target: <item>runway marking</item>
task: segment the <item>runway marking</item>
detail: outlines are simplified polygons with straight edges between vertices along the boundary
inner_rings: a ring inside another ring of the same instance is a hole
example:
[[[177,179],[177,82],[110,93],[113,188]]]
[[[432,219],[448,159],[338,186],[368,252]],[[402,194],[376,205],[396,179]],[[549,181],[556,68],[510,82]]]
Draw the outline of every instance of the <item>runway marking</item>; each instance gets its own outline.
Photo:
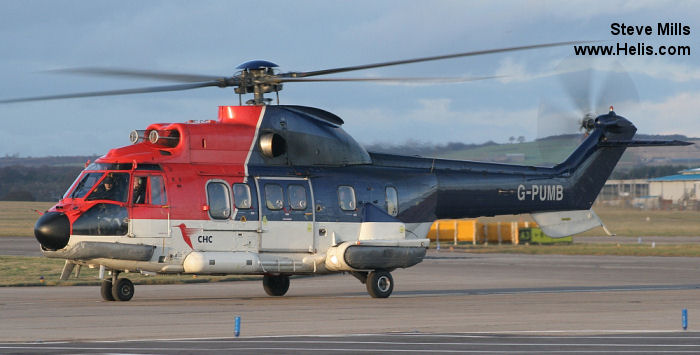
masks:
[[[576,346],[587,347],[621,347],[625,346],[632,347],[682,347],[687,348],[696,347],[700,347],[700,344],[650,344],[628,343],[597,343],[593,344],[583,343],[523,343],[515,342],[507,343],[485,342],[471,342],[467,343],[463,342],[402,342],[380,341],[363,341],[359,344],[390,345],[448,345],[466,345],[491,346],[497,345],[508,346],[565,346],[572,347]],[[278,341],[264,340],[242,340],[236,340],[226,341],[225,343],[233,342],[242,343],[286,344],[358,344],[356,341],[326,341],[282,340]],[[567,338],[560,338],[561,341]],[[218,341],[212,341],[211,343],[215,343]],[[217,342],[224,343],[222,340]],[[599,339],[607,339],[603,337]]]
[[[476,349],[474,350],[462,349],[372,349],[357,347],[359,348],[329,348],[281,347],[231,347],[227,348],[190,348],[185,350],[189,352],[211,352],[234,351],[250,350],[255,351],[277,351],[281,350],[290,351],[315,352],[322,352],[326,353],[330,351],[343,352],[360,352],[383,353],[403,352],[420,353],[424,353],[428,351],[432,353],[516,353],[520,354],[545,353],[584,353],[597,352],[593,349],[569,350],[558,349],[552,350],[540,349],[528,351],[528,350],[498,350]],[[149,347],[131,348],[106,348],[76,347],[0,347],[2,349],[37,350],[62,350],[119,351],[182,351],[182,349],[176,348]],[[605,353],[697,353],[697,350],[663,350],[659,349],[653,350],[614,350],[606,349]],[[553,346],[562,346],[559,344],[550,344]],[[473,345],[471,344],[460,344],[463,345]]]
[[[633,353],[637,354],[656,353],[698,353],[700,332],[683,333],[676,331],[653,331],[659,334],[669,334],[669,336],[643,336],[645,331],[633,330],[616,330],[630,333],[630,335],[567,336],[559,336],[565,330],[547,331],[553,336],[527,335],[533,331],[508,332],[428,333],[406,332],[351,334],[319,335],[290,335],[262,336],[246,338],[202,338],[149,340],[155,345],[144,339],[76,342],[62,345],[56,342],[48,343],[0,343],[0,350],[8,350],[36,352],[69,351],[85,351],[114,354],[141,352],[218,352],[250,351],[265,352],[287,351],[307,353],[349,352],[394,353],[400,352],[409,353],[513,353],[517,354],[582,353],[600,352],[611,353]],[[443,342],[439,341],[412,341],[430,337],[448,340]],[[635,340],[653,340],[658,343],[641,344]],[[670,344],[681,339],[692,344]],[[671,332],[688,335],[677,336]],[[587,332],[601,330],[583,330]],[[591,343],[583,342],[593,339]],[[520,333],[525,335],[514,335]]]
[[[530,338],[548,338],[552,336],[539,336],[535,334],[550,334],[559,335],[563,338],[568,337],[598,339],[596,338],[643,339],[700,339],[700,333],[692,332],[685,333],[678,330],[661,329],[657,330],[646,330],[630,329],[626,330],[614,329],[585,329],[583,330],[512,330],[473,332],[459,332],[448,334],[437,334],[414,332],[368,333],[356,333],[348,334],[344,333],[332,334],[294,334],[243,336],[237,337],[198,337],[164,338],[121,339],[109,340],[89,340],[84,342],[97,343],[147,342],[224,342],[234,340],[240,341],[260,339],[299,338],[368,337],[379,336],[390,336],[403,337],[407,336],[428,337],[483,338],[523,334]],[[664,333],[693,334],[684,336],[618,336],[606,334],[644,334],[647,333]],[[40,343],[34,342],[0,343],[1,344],[60,344],[69,343],[69,341],[53,341]],[[600,334],[584,336],[576,334]]]

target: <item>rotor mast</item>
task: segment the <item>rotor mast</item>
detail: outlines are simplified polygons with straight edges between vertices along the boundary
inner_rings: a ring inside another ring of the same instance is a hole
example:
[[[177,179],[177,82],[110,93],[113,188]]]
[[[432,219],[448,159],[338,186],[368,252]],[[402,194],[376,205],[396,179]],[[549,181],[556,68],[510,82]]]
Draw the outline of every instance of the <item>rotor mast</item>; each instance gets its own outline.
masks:
[[[257,60],[242,63],[236,68],[242,70],[238,73],[240,84],[234,88],[234,92],[240,96],[246,94],[252,93],[254,98],[246,101],[246,105],[265,105],[271,103],[272,99],[263,97],[265,93],[278,92],[283,88],[282,83],[274,79],[277,75],[274,68],[279,66],[269,61]]]

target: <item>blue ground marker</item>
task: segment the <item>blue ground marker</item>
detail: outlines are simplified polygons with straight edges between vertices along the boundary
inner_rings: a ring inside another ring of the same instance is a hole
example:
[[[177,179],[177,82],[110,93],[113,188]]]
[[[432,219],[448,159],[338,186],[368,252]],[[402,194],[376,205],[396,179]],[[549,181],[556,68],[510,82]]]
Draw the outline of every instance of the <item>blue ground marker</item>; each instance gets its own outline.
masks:
[[[687,309],[684,308],[682,311],[682,326],[684,330],[687,330],[688,324],[688,314]]]
[[[240,316],[236,316],[235,318],[235,322],[234,333],[235,337],[239,337],[240,334],[241,320]]]

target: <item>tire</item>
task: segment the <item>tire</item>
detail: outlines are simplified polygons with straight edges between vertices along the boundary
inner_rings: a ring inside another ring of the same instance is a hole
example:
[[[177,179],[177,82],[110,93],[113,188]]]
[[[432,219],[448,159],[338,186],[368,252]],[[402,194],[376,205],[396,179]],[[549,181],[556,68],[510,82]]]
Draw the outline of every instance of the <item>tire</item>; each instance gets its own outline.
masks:
[[[124,301],[129,301],[133,297],[134,293],[134,285],[129,279],[123,278],[118,280],[118,282],[112,286],[112,295],[115,300]]]
[[[389,272],[384,270],[375,270],[377,271],[370,272],[367,278],[366,284],[367,290],[369,294],[372,298],[385,298],[389,297],[393,290],[393,278]]]
[[[290,283],[289,276],[285,275],[265,275],[263,278],[263,286],[266,293],[271,296],[283,296],[288,291]]]
[[[108,301],[115,301],[115,299],[112,294],[112,282],[108,280],[102,280],[101,287],[101,295],[103,300]]]

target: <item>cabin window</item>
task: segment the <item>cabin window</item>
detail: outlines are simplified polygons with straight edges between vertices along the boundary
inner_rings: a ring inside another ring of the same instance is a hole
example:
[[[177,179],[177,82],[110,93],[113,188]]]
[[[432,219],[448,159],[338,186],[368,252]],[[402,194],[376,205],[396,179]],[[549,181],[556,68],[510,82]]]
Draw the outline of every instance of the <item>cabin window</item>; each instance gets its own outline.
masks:
[[[67,195],[64,197],[77,198],[83,198],[93,187],[100,179],[104,173],[86,173],[82,178],[73,191],[69,196]]]
[[[290,206],[293,210],[305,210],[307,206],[306,188],[304,186],[295,184],[290,184],[287,189],[288,195],[288,199]]]
[[[391,186],[386,188],[386,203],[387,213],[392,216],[397,216],[398,212],[398,196],[396,188]]]
[[[231,212],[230,195],[228,185],[222,182],[209,182],[207,185],[207,194],[209,209],[209,215],[214,219],[229,219]]]
[[[128,173],[108,173],[102,180],[100,184],[89,195],[86,200],[110,200],[120,202],[127,202],[129,181],[130,177]]]
[[[338,186],[338,199],[340,208],[345,211],[351,211],[355,210],[356,206],[355,192],[353,187],[349,186]]]
[[[265,187],[266,205],[269,210],[279,210],[283,208],[284,204],[284,197],[283,190],[281,186],[276,184],[266,184]]]
[[[163,205],[167,204],[167,197],[164,184],[163,177],[161,176],[151,176],[150,179],[151,180],[150,185],[150,196],[151,198],[150,203],[154,205]]]
[[[233,184],[234,199],[235,207],[239,209],[248,209],[252,207],[252,201],[250,189],[247,184],[239,183]]]

